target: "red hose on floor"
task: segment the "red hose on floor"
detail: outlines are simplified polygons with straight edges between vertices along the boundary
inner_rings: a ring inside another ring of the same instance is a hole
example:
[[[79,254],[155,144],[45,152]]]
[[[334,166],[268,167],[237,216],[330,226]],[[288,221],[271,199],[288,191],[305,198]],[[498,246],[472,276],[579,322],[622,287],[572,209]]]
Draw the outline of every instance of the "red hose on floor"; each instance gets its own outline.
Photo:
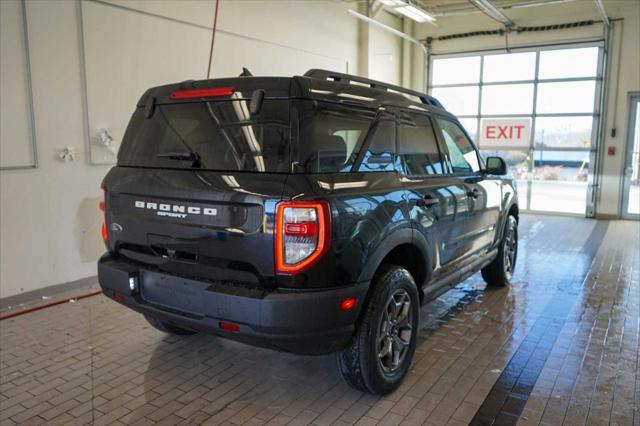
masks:
[[[43,309],[55,306],[62,304],[67,303],[71,300],[80,300],[91,297],[97,295],[102,294],[102,290],[86,294],[75,297],[72,297],[43,305],[37,306],[23,310],[10,313],[4,315],[0,315],[0,321],[12,318],[23,315]]]

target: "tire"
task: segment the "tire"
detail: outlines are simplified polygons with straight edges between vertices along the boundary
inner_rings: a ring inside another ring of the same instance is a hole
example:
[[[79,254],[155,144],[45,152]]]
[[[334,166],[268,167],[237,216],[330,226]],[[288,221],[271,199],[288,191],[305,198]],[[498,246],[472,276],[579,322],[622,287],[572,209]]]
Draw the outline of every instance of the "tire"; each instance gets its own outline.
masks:
[[[502,287],[509,285],[511,281],[516,264],[517,256],[518,240],[517,221],[514,216],[509,215],[506,221],[502,239],[500,243],[498,253],[495,259],[488,265],[481,270],[482,276],[489,286]]]
[[[372,292],[359,321],[355,335],[349,346],[337,353],[338,366],[344,380],[351,386],[359,390],[381,395],[388,394],[398,387],[408,371],[415,351],[419,322],[420,301],[416,285],[411,275],[406,269],[393,265],[383,265],[374,278]],[[397,358],[393,359],[397,352]]]
[[[151,317],[145,315],[145,318],[149,324],[158,330],[165,333],[175,335],[180,335],[184,336],[196,334],[196,332],[194,331],[181,328],[155,318]]]

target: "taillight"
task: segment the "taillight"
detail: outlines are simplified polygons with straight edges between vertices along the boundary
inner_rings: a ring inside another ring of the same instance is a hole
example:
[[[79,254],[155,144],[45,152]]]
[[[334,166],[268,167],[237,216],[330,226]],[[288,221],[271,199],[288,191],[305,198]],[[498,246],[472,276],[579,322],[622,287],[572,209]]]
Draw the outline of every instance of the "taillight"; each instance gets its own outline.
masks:
[[[294,274],[304,271],[318,261],[330,246],[330,231],[329,206],[327,202],[320,201],[318,202],[282,202],[278,204],[276,212],[276,257],[275,264],[277,273]]]
[[[107,243],[108,237],[106,222],[106,189],[102,187],[103,191],[103,200],[99,202],[99,207],[100,209],[103,213],[103,222],[101,228],[102,239]]]

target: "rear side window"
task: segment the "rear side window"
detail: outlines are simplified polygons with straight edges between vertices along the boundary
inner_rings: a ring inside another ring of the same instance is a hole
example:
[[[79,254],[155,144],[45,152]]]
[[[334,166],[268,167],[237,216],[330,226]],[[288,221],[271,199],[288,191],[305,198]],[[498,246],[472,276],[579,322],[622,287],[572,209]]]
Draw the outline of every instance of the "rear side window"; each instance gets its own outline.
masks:
[[[298,164],[300,169],[307,173],[327,173],[350,172],[357,157],[363,141],[367,135],[375,119],[375,111],[332,103],[307,100],[293,102],[297,111],[299,127],[298,144]]]
[[[374,125],[369,136],[368,145],[364,154],[362,162],[357,170],[360,172],[386,172],[395,170],[396,155],[395,154],[395,122],[392,116],[382,116]]]
[[[289,150],[289,100],[265,100],[259,114],[250,116],[247,100],[237,99],[223,101],[158,104],[150,118],[145,118],[144,108],[137,108],[126,130],[118,156],[118,164],[124,166],[176,168],[196,168],[210,170],[264,172],[288,172],[290,163]],[[189,153],[197,154],[199,161],[185,161],[184,156]],[[170,159],[172,152],[181,154]]]
[[[480,168],[477,153],[473,145],[459,125],[449,120],[437,118],[437,122],[444,140],[446,144],[447,152],[445,156],[448,162],[452,168],[454,173],[471,173],[478,172]]]
[[[443,174],[444,170],[443,164],[441,159],[432,125],[430,120],[427,116],[419,114],[413,114],[401,112],[399,119],[398,148],[400,156],[405,165],[407,173],[411,175],[426,175]]]

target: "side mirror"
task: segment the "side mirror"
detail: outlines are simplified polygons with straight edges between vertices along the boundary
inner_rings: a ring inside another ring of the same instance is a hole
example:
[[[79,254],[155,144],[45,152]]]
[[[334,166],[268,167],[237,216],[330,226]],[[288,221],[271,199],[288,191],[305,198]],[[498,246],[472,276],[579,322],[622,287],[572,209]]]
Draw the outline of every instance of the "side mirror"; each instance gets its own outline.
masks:
[[[486,162],[486,171],[488,174],[502,176],[507,174],[507,166],[504,160],[500,157],[487,157]]]

